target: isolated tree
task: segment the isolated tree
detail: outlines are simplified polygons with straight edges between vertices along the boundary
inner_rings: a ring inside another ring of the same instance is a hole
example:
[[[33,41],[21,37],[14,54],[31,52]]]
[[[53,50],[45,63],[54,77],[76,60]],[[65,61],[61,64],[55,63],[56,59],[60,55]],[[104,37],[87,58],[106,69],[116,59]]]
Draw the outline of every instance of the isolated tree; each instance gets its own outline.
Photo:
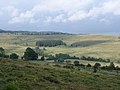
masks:
[[[5,53],[5,51],[1,46],[0,48],[0,57],[4,57]]]
[[[100,63],[95,63],[94,68],[98,69],[101,65]]]
[[[19,57],[16,53],[12,53],[10,56],[10,59],[18,59]]]
[[[24,56],[23,56],[25,60],[37,60],[38,58],[38,54],[32,49],[28,47],[24,53]]]
[[[45,57],[43,55],[41,58],[41,61],[44,61],[45,59]]]
[[[88,64],[87,67],[92,67],[92,65],[90,64]]]
[[[108,67],[108,69],[112,71],[113,70],[115,70],[115,66],[113,62],[112,61]]]
[[[74,65],[76,66],[80,66],[79,61],[74,61]]]
[[[97,70],[100,68],[101,64],[99,63],[95,63],[94,67],[93,65],[94,71],[92,72],[97,73]]]

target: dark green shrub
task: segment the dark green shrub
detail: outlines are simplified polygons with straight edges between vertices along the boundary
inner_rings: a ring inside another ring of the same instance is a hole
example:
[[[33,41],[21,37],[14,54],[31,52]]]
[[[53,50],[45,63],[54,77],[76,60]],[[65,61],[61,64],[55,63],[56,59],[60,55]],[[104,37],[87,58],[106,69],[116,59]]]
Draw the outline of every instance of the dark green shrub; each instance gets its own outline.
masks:
[[[102,65],[99,63],[95,63],[95,65],[93,67],[97,69]]]
[[[45,57],[43,55],[41,58],[41,61],[44,61],[45,59]]]
[[[110,71],[115,70],[115,66],[113,62],[112,61],[108,67],[108,70],[112,70]]]
[[[93,65],[89,64],[85,67],[93,67],[91,66]]]
[[[80,66],[79,61],[74,61],[74,65],[76,66]]]
[[[16,53],[12,53],[10,56],[10,59],[18,59],[19,57]]]

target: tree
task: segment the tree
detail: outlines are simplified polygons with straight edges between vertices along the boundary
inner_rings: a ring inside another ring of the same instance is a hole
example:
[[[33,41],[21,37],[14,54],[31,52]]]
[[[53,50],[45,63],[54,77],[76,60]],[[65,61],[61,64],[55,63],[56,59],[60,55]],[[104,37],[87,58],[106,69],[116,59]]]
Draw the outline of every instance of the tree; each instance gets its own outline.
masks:
[[[97,73],[97,69],[99,69],[101,65],[100,63],[95,63],[94,67],[93,65],[94,71],[92,72]]]
[[[100,63],[95,63],[94,68],[98,69],[101,65]]]
[[[87,67],[92,67],[92,65],[90,64],[88,64]]]
[[[18,59],[19,57],[16,53],[12,53],[10,56],[10,59]]]
[[[45,59],[45,57],[43,55],[41,58],[41,61],[44,61]]]
[[[0,57],[4,57],[5,53],[5,51],[1,46],[0,48]]]
[[[110,71],[111,69],[111,71],[114,70],[115,70],[115,66],[113,62],[112,61],[108,67]]]
[[[24,53],[24,56],[23,56],[25,60],[37,60],[38,58],[38,54],[32,49],[28,47]]]
[[[80,66],[79,61],[74,61],[74,65],[76,66]]]

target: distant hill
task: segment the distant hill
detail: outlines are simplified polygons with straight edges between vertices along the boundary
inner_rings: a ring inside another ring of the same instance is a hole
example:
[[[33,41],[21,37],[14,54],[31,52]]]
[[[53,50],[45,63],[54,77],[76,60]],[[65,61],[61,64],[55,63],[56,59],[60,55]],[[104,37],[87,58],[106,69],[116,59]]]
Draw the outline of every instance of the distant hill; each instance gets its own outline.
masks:
[[[37,32],[29,31],[25,31],[27,32],[22,32],[22,34],[29,35],[53,35],[60,34],[64,34],[68,35],[69,33],[58,32],[50,31],[43,31]]]
[[[1,29],[0,28],[0,33],[5,33],[7,31],[5,31]]]
[[[0,33],[18,33],[24,35],[50,35],[54,34],[52,35],[58,34],[62,34],[69,35],[69,33],[58,32],[52,31],[39,31],[41,32],[33,31],[16,31],[4,30],[0,29]]]

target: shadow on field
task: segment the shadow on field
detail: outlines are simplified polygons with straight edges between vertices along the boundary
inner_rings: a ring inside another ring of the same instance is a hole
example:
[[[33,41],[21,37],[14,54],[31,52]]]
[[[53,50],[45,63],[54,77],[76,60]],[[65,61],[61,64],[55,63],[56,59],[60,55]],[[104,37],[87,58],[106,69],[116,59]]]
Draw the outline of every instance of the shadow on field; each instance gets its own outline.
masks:
[[[76,42],[70,45],[73,47],[80,47],[78,46],[82,47],[86,47],[94,45],[100,44],[112,41],[110,40],[94,40],[96,41],[88,40],[90,41],[86,41]]]

